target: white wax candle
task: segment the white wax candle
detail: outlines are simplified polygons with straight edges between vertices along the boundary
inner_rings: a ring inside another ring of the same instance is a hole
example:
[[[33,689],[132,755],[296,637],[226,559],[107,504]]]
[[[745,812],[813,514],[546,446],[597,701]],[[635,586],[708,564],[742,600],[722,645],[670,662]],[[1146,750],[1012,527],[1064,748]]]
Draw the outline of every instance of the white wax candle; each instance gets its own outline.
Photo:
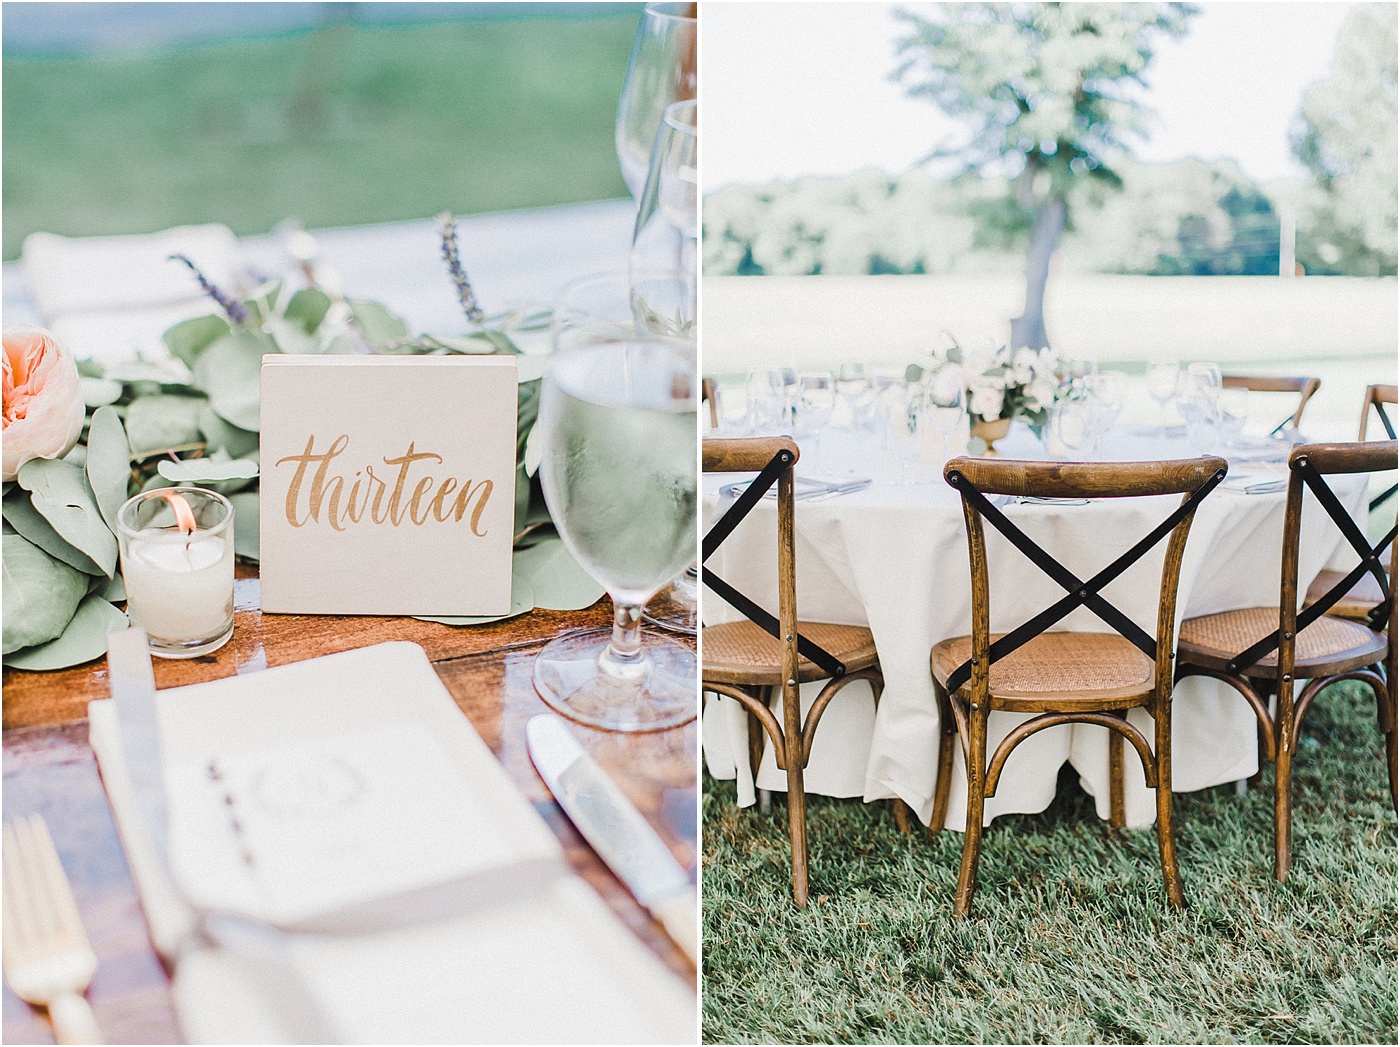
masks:
[[[215,638],[227,628],[232,616],[234,561],[232,544],[223,537],[200,534],[186,536],[173,529],[147,529],[130,538],[122,566],[130,616],[134,624],[142,626],[153,639],[175,642],[187,642]]]

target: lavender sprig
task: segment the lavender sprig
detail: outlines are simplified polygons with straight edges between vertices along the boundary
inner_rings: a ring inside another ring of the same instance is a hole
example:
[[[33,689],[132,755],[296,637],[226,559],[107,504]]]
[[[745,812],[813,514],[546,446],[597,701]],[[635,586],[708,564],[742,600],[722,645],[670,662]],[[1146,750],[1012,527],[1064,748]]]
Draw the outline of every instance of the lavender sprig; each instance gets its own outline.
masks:
[[[236,300],[222,292],[216,285],[209,281],[199,268],[185,255],[177,253],[168,256],[169,260],[177,260],[183,262],[195,275],[203,292],[212,298],[224,311],[233,324],[242,325],[248,321],[249,314],[246,308]]]
[[[460,261],[456,233],[457,221],[451,212],[446,211],[436,216],[436,220],[439,224],[442,241],[442,256],[447,265],[464,312],[469,321],[480,325],[486,316],[479,306],[474,292]]]

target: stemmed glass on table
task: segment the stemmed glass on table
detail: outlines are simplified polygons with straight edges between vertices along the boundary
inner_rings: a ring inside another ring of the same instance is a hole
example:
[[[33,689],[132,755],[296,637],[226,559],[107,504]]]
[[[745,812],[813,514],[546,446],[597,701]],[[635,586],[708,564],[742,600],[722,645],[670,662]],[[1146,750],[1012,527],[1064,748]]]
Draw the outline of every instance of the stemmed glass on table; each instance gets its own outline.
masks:
[[[836,391],[835,382],[830,372],[810,372],[799,375],[794,406],[795,421],[799,429],[812,433],[813,450],[812,465],[819,470],[824,464],[822,438],[833,417],[836,404]]]
[[[1218,443],[1220,431],[1219,401],[1223,385],[1221,371],[1217,364],[1205,362],[1190,363],[1181,381],[1178,409],[1185,421],[1188,440],[1194,449],[1202,453],[1210,452]]]
[[[899,467],[898,485],[909,486],[909,465],[919,456],[921,441],[921,398],[917,383],[904,381],[890,384],[881,394],[878,405],[881,410],[886,445]]]
[[[665,108],[653,147],[649,171],[638,205],[629,264],[633,313],[641,328],[653,334],[694,340],[697,306],[699,217],[698,212],[698,105],[693,99],[673,103]]]
[[[1101,460],[1103,437],[1112,426],[1121,412],[1126,394],[1126,381],[1123,373],[1111,371],[1097,371],[1086,378],[1086,402],[1094,438],[1094,457]]]
[[[696,716],[696,658],[687,646],[661,636],[642,637],[641,620],[645,602],[695,558],[697,378],[695,350],[679,343],[636,340],[581,347],[552,357],[542,385],[538,426],[543,446],[540,475],[545,498],[561,538],[582,567],[609,592],[614,604],[614,627],[563,634],[544,648],[534,662],[534,684],[544,700],[557,711],[585,724],[620,731],[650,731],[683,724]]]
[[[633,44],[615,123],[615,143],[623,179],[633,200],[640,200],[647,179],[652,153],[663,112],[672,102],[696,98],[697,78],[696,51],[697,39],[696,3],[648,3],[645,8]]]
[[[938,462],[944,462],[950,457],[949,440],[963,425],[966,411],[964,381],[961,368],[948,365],[931,371],[925,378],[921,393],[921,422],[927,434],[937,436],[939,443]]]
[[[1146,379],[1147,391],[1160,412],[1165,410],[1167,406],[1177,396],[1181,375],[1181,369],[1177,359],[1159,359],[1148,360],[1146,371]],[[1170,428],[1164,425],[1159,430],[1159,435],[1166,435]]]

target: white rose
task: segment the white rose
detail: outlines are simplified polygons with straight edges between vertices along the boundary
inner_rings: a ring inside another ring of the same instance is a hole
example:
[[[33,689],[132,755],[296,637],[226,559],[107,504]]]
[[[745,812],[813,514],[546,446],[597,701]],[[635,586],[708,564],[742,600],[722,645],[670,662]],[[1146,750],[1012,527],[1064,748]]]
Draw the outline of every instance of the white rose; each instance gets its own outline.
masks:
[[[973,386],[971,390],[970,410],[986,421],[993,421],[1000,417],[1004,400],[1004,390],[996,385],[978,383]]]
[[[1056,388],[1052,382],[1042,378],[1031,383],[1026,392],[1028,405],[1033,410],[1038,410],[1049,407],[1054,402]]]

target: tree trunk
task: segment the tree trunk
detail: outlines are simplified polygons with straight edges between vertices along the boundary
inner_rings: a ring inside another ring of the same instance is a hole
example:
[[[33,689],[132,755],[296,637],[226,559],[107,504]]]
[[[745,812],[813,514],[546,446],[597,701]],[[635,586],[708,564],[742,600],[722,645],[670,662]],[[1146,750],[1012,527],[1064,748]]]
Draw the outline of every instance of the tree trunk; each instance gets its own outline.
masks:
[[[1011,349],[1026,346],[1037,349],[1048,345],[1043,316],[1043,302],[1050,261],[1066,221],[1067,205],[1065,198],[1056,196],[1045,202],[1037,210],[1032,230],[1027,259],[1025,302],[1022,315],[1011,320]]]

